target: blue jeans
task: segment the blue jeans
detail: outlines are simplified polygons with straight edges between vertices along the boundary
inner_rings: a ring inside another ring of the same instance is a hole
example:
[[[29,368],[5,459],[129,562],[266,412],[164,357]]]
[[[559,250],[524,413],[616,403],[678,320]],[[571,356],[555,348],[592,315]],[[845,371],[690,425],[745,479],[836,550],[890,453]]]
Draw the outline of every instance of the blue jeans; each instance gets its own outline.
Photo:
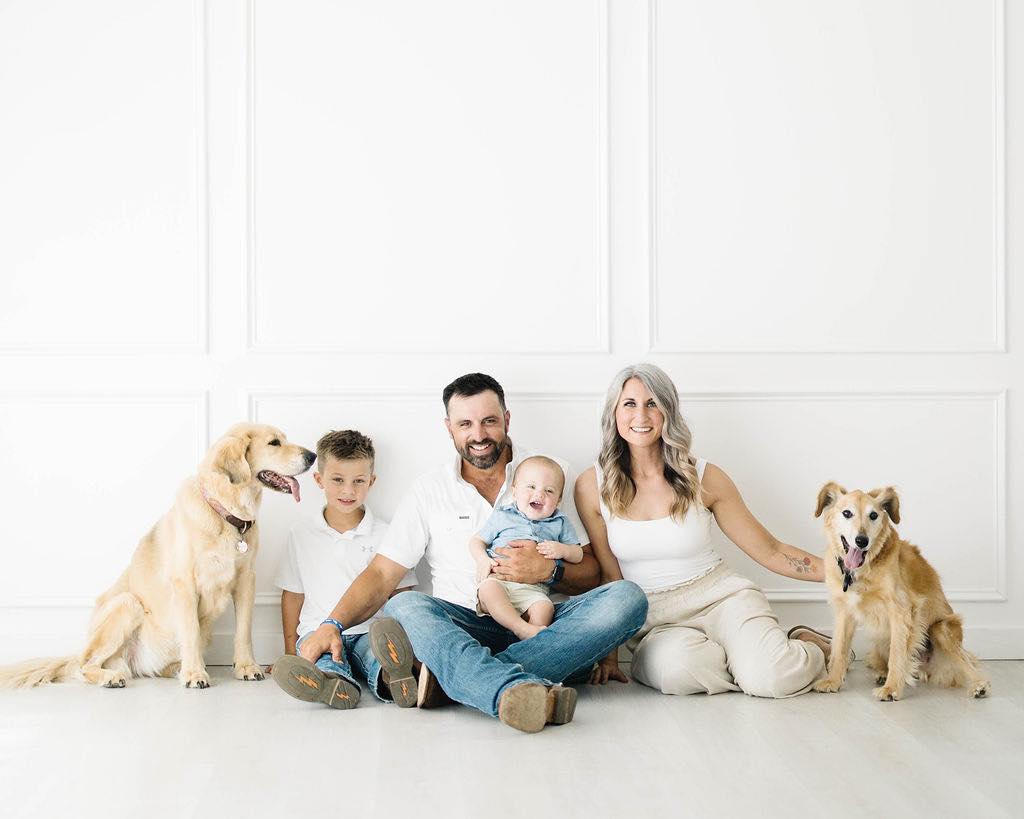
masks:
[[[450,698],[496,717],[501,694],[506,688],[523,683],[585,682],[594,664],[638,631],[645,621],[648,603],[645,593],[631,581],[617,581],[555,605],[554,623],[534,637],[522,642],[490,617],[481,617],[470,609],[411,590],[395,596],[384,606],[383,613],[397,619],[405,629],[417,658],[429,668]]]
[[[384,695],[379,689],[381,667],[371,650],[369,637],[365,633],[352,635],[342,634],[344,657],[341,663],[336,662],[329,652],[321,655],[315,663],[318,668],[326,673],[340,676],[358,688],[357,676],[366,681],[371,692],[380,700],[391,702],[387,686],[384,687]],[[301,637],[296,644],[297,653],[303,642],[313,632],[309,632]]]

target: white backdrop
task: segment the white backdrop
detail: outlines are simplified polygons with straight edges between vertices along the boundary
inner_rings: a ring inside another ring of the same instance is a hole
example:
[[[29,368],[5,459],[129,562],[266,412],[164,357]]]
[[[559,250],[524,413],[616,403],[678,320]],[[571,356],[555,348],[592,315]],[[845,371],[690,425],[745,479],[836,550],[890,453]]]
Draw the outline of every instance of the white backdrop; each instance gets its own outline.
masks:
[[[1024,325],[1024,304],[1011,286],[1015,243],[1024,237],[1013,206],[1024,191],[1019,129],[1024,15],[1000,2],[896,0],[826,4],[802,1],[464,0],[353,2],[41,0],[0,3],[0,460],[6,485],[0,500],[0,661],[78,649],[92,599],[112,581],[212,440],[237,419],[272,422],[309,447],[326,428],[357,427],[376,438],[379,479],[370,500],[387,517],[413,476],[449,454],[439,390],[459,373],[486,370],[507,388],[514,439],[556,451],[582,470],[597,454],[600,395],[620,365],[654,360],[677,380],[699,453],[732,474],[753,511],[779,537],[820,553],[824,541],[812,514],[817,488],[831,478],[854,488],[893,483],[902,489],[903,535],[922,546],[967,622],[969,646],[987,657],[1024,657],[1024,551],[1020,506],[1024,371],[1013,333]],[[258,568],[257,656],[270,662],[282,646],[272,577],[289,523],[318,509],[316,488],[306,475],[302,503],[267,495]],[[769,575],[724,543],[730,562],[765,585],[784,622],[830,623],[821,587]],[[228,616],[207,659],[229,661]]]

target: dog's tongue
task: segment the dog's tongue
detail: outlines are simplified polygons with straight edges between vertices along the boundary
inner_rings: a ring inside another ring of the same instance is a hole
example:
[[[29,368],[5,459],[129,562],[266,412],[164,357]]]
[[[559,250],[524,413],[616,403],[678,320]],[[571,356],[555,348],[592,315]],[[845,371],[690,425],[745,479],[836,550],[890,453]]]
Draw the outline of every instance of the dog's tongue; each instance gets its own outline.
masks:
[[[853,570],[858,568],[863,564],[865,551],[855,546],[851,546],[845,556],[844,563],[847,570]]]
[[[281,476],[288,484],[296,503],[300,502],[300,489],[298,481],[293,476]]]

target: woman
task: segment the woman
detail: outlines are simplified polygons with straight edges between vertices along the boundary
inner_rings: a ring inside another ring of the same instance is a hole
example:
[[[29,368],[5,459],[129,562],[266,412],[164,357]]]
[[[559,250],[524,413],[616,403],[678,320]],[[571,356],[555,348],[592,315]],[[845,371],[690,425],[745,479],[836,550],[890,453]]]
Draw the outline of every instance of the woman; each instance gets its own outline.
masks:
[[[805,692],[823,674],[829,646],[828,637],[803,627],[792,630],[793,640],[781,629],[763,592],[752,582],[725,567],[710,541],[712,514],[723,532],[750,557],[773,572],[796,579],[823,582],[822,559],[775,539],[747,509],[735,485],[722,469],[690,454],[691,434],[679,410],[677,391],[667,374],[655,365],[641,364],[624,368],[609,387],[602,419],[603,441],[598,463],[580,475],[575,488],[576,505],[602,569],[602,583],[625,578],[639,584],[650,600],[646,624],[626,645],[633,651],[633,678],[666,694],[715,693],[740,690],[755,696],[784,697]],[[602,684],[611,678],[626,682],[613,651],[598,664],[590,681]]]

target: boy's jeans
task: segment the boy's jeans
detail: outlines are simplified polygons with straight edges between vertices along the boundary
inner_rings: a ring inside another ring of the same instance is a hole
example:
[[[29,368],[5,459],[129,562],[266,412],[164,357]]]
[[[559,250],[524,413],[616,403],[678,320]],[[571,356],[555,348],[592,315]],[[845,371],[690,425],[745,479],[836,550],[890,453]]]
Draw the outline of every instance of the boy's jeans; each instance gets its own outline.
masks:
[[[336,662],[329,652],[322,654],[315,663],[318,668],[326,673],[340,676],[358,688],[357,676],[366,681],[371,692],[380,700],[390,702],[390,696],[384,697],[379,690],[381,667],[371,650],[368,635],[364,633],[351,635],[343,633],[344,660],[340,663]],[[301,636],[296,645],[297,654],[303,642],[313,631]],[[385,685],[384,690],[389,691]]]
[[[481,617],[470,609],[411,590],[395,596],[385,606],[382,613],[396,618],[405,629],[417,658],[429,668],[450,698],[496,717],[500,696],[507,687],[523,683],[586,682],[594,663],[633,635],[644,625],[648,605],[645,593],[630,581],[617,581],[555,605],[554,623],[532,638],[517,642],[514,635],[489,617]]]

